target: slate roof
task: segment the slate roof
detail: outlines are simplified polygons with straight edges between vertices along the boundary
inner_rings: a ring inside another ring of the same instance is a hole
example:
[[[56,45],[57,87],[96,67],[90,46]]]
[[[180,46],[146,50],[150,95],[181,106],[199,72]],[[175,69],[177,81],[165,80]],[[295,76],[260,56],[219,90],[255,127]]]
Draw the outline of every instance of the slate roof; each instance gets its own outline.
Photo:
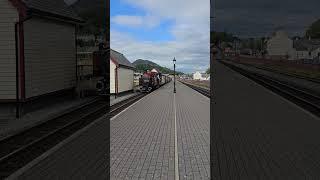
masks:
[[[302,39],[298,40],[295,40],[293,45],[296,50],[299,51],[312,51],[318,48],[320,48],[320,40],[313,40]]]
[[[84,20],[77,15],[73,9],[64,2],[64,0],[21,0],[26,6],[31,13],[33,12],[43,14],[50,16],[54,16],[58,18],[70,20],[77,22],[84,22]]]
[[[111,49],[110,52],[110,56],[112,60],[116,61],[119,65],[119,66],[123,66],[126,67],[130,69],[135,69],[134,65],[122,54],[116,51]]]

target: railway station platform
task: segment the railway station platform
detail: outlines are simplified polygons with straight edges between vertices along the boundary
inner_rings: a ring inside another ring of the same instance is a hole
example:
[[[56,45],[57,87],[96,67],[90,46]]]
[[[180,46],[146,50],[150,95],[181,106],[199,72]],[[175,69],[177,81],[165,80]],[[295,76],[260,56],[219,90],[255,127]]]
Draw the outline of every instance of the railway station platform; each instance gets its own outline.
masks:
[[[70,100],[66,100],[62,102],[56,103],[49,106],[43,107],[33,111],[25,114],[20,119],[0,118],[0,140],[29,128],[37,125],[54,118],[64,113],[70,112],[71,111],[81,106],[91,102],[92,101],[94,101],[95,97],[88,97],[84,98],[79,98]]]
[[[121,95],[116,96],[114,95],[110,95],[110,106],[114,105],[115,104],[125,100],[138,94],[140,93],[138,92],[131,92],[133,93],[129,93]]]
[[[215,73],[213,81],[214,84],[213,95],[214,102],[212,115],[213,146],[213,153],[211,158],[213,159],[213,170],[212,177],[215,179],[318,179],[320,176],[320,165],[319,167],[320,155],[319,153],[320,147],[319,139],[320,135],[320,119],[287,100],[232,70],[220,63],[215,62],[213,68]]]
[[[210,154],[209,150],[210,134],[209,126],[210,104],[210,99],[177,81],[176,86],[177,93],[173,94],[173,82],[163,86],[159,89],[149,94],[111,119],[110,126],[111,135],[110,142],[111,179],[178,179],[209,179],[210,175]]]
[[[26,114],[19,119],[0,119],[0,140],[19,132],[49,120],[54,118],[62,114],[67,113],[73,110],[91,102],[94,101],[95,97],[88,97],[84,98],[80,98],[71,100],[68,100],[45,107]],[[110,96],[110,106],[111,106],[117,103],[125,100],[138,94],[139,93],[130,93],[119,96],[116,99],[114,96]]]

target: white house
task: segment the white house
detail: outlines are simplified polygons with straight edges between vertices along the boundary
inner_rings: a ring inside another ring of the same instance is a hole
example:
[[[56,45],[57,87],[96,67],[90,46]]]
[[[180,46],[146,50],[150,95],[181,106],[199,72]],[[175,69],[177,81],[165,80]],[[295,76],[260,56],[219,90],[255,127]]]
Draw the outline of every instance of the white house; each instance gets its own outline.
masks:
[[[134,72],[135,68],[128,60],[124,55],[118,52],[111,49],[110,52],[110,93],[112,94],[116,94],[133,90],[134,84]]]
[[[139,86],[140,80],[140,78],[144,75],[141,73],[135,72],[134,75],[134,86]]]
[[[311,59],[318,58],[320,55],[320,41],[318,40],[304,39],[294,40],[294,49],[296,50],[296,54],[295,59]]]
[[[193,75],[193,80],[209,80],[210,78],[209,74],[203,73],[201,73],[197,71],[197,73],[196,71]]]
[[[319,58],[320,56],[320,40],[302,39],[296,39],[294,40],[290,39],[288,35],[283,31],[278,31],[274,33],[273,37],[269,39],[267,43],[267,47],[268,55],[272,57],[288,58],[290,60],[308,59],[312,59]]]
[[[288,34],[285,32],[281,30],[277,31],[273,34],[273,35],[267,42],[267,51],[269,56],[274,57],[279,57],[284,58],[288,57],[288,59],[293,59],[295,56],[295,51],[293,48],[293,40],[289,38]]]
[[[0,0],[0,96],[0,102],[26,102],[33,99],[43,97],[47,95],[74,89],[76,85],[76,25],[83,22],[64,2],[63,0],[51,1],[53,0]]]

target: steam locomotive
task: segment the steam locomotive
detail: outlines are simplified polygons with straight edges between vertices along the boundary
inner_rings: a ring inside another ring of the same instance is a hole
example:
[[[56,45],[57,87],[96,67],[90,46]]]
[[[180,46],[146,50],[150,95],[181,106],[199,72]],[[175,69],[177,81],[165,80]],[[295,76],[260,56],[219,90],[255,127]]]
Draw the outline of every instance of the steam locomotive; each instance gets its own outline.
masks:
[[[171,78],[167,75],[165,75],[161,73],[154,69],[153,70],[145,72],[141,78],[139,83],[141,87],[140,90],[142,92],[150,92],[171,81]]]

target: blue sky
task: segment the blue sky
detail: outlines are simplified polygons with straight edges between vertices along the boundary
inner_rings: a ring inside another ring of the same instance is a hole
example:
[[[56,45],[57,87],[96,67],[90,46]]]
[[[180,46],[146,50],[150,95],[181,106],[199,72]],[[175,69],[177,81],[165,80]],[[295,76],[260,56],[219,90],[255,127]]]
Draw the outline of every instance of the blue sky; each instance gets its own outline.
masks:
[[[168,41],[173,39],[169,31],[169,27],[173,24],[170,20],[163,20],[158,26],[150,28],[146,28],[142,26],[136,27],[129,27],[121,24],[113,23],[111,21],[111,28],[120,32],[125,32],[133,36],[139,40],[143,40],[143,41],[147,40],[152,41]],[[142,9],[129,4],[122,1],[116,0],[111,0],[110,2],[111,8],[110,13],[111,17],[114,17],[120,14],[122,15],[133,16],[146,16],[146,12]]]
[[[209,19],[210,11],[209,0],[205,0],[201,4],[195,1],[190,0],[110,0],[110,10],[111,34],[111,48],[116,50],[122,53],[132,62],[137,59],[146,59],[167,67],[172,69],[172,60],[175,56],[177,60],[177,70],[183,71],[189,73],[197,71],[205,71],[209,66],[209,30],[210,32]]]

